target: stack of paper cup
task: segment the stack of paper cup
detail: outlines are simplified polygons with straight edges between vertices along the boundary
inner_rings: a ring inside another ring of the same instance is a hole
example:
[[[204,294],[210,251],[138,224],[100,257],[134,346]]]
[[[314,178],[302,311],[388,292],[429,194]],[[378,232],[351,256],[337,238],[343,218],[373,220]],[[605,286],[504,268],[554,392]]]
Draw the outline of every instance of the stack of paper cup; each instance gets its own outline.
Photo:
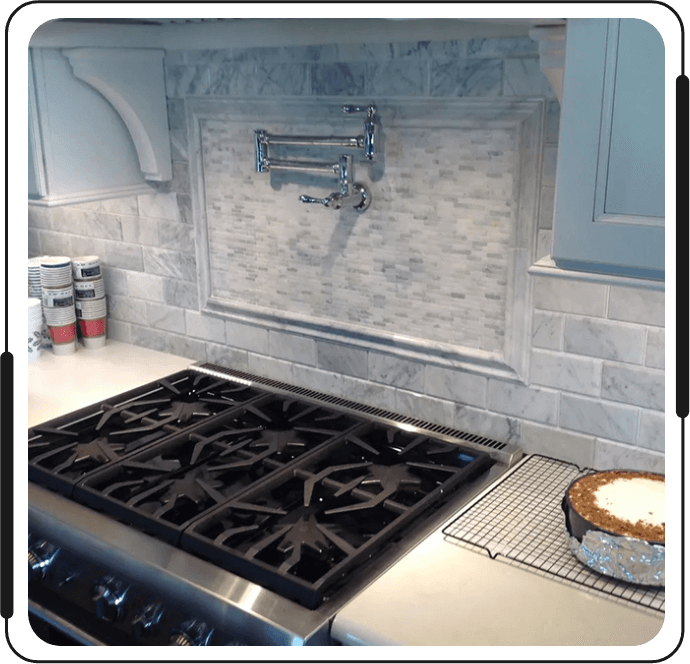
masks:
[[[30,258],[28,261],[28,294],[29,298],[33,298],[42,301],[41,274],[41,261],[45,256]],[[43,348],[50,348],[52,346],[45,321],[41,310],[42,323],[41,324],[41,344]]]
[[[106,333],[106,302],[105,297],[97,299],[86,299],[76,301],[76,307],[82,341],[85,347],[90,349],[99,348],[105,345]]]
[[[41,258],[41,284],[42,290],[43,312],[52,343],[53,351],[56,355],[65,355],[73,353],[76,349],[76,316],[73,284],[72,279],[71,261],[69,257],[59,256]]]
[[[72,259],[72,267],[76,300],[75,304],[79,323],[79,332],[85,348],[99,348],[105,345],[106,335],[105,327],[106,309],[105,289],[101,271],[99,256],[80,256]]]
[[[42,343],[43,318],[42,303],[40,299],[30,297],[28,300],[28,362],[32,363],[36,361],[40,355]]]
[[[36,257],[28,259],[28,289],[29,297],[39,299],[41,298],[41,261],[43,257]]]

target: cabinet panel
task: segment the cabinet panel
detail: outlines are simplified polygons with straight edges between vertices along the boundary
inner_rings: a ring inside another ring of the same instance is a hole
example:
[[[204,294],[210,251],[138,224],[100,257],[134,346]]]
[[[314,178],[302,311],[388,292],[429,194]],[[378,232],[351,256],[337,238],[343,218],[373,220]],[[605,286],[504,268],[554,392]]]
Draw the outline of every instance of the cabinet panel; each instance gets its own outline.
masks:
[[[553,260],[562,268],[657,279],[664,277],[664,168],[664,101],[663,97],[664,55],[660,36],[650,24],[634,19],[573,19],[568,21],[554,222]]]
[[[30,123],[39,128],[40,136],[33,136],[34,142],[40,149],[34,151],[34,156],[41,155],[45,170],[45,180],[43,191],[38,188],[38,193],[51,204],[86,200],[92,197],[107,197],[110,191],[148,189],[138,164],[138,157],[130,135],[122,120],[110,103],[90,86],[74,77],[68,62],[58,49],[33,50],[32,56],[36,117],[30,119]],[[37,159],[33,163],[35,176]]]
[[[606,173],[604,213],[664,218],[664,155],[664,94],[665,90],[663,74],[664,46],[660,34],[644,20],[631,19],[619,22],[615,68],[614,96],[610,127],[610,140]],[[615,48],[616,40],[612,40],[611,48]],[[615,31],[615,23],[610,27]]]

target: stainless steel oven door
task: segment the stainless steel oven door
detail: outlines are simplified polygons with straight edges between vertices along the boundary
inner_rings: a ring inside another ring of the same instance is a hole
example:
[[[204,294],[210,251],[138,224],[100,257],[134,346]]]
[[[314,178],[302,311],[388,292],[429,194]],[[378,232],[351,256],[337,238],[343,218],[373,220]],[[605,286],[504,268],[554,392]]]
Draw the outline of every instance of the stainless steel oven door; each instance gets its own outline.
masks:
[[[42,607],[33,601],[29,601],[29,622],[32,629],[40,639],[52,645],[65,646],[101,646],[107,644],[100,641],[51,611]]]

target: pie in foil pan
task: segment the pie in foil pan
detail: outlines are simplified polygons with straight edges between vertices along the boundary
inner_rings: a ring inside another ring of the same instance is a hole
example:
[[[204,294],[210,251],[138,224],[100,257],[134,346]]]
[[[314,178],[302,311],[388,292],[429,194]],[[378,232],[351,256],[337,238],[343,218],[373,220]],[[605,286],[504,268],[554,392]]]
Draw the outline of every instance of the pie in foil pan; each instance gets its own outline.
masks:
[[[572,552],[581,562],[597,572],[620,580],[648,586],[665,586],[665,526],[664,515],[665,477],[659,474],[624,470],[598,471],[576,478],[566,489],[562,502],[569,544]]]

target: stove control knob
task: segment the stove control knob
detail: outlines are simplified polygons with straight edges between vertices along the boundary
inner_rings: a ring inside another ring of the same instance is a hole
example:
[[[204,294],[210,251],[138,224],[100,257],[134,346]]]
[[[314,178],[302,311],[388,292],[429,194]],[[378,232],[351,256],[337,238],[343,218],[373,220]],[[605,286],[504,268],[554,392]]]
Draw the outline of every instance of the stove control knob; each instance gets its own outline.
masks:
[[[93,601],[97,618],[105,622],[115,622],[121,618],[124,612],[124,606],[129,588],[124,582],[112,576],[104,576],[94,584],[93,589],[92,601]]]
[[[189,620],[182,623],[171,631],[171,637],[168,645],[177,646],[208,646],[213,634],[213,629],[201,621],[193,620]]]
[[[28,578],[29,582],[37,581],[45,578],[47,572],[57,557],[59,549],[45,540],[41,540],[33,544],[28,547]]]
[[[153,633],[160,627],[160,623],[163,617],[164,611],[162,603],[158,602],[152,602],[138,609],[135,613],[132,623],[136,637],[140,639],[145,634]]]

